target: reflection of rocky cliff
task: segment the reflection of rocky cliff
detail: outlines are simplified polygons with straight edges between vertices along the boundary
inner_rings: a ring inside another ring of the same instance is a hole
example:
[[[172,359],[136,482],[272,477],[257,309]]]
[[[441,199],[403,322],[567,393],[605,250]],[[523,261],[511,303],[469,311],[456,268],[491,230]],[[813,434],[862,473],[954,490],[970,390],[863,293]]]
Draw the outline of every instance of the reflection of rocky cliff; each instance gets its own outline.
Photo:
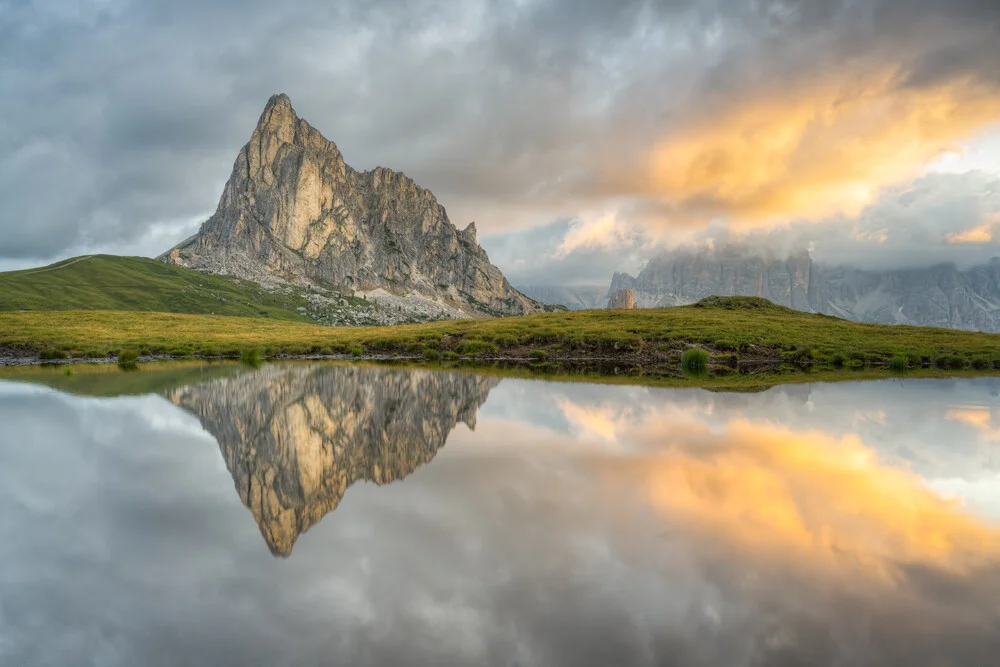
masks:
[[[174,403],[198,416],[204,428],[216,438],[241,498],[253,514],[274,555],[290,556],[296,538],[337,506],[349,486],[360,479],[383,485],[402,478],[432,459],[459,421],[474,429],[477,411],[499,379],[473,375],[385,369],[376,367],[288,365],[263,367],[260,371],[177,389],[167,395]]]

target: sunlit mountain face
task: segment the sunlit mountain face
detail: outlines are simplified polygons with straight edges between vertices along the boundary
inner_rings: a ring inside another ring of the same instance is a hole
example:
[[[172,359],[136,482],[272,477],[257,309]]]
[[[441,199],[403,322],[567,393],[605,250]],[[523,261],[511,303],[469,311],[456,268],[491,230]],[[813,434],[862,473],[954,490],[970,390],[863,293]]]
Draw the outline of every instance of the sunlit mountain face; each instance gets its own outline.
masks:
[[[66,655],[101,653],[107,664],[157,664],[161,631],[185,636],[167,654],[190,663],[296,664],[335,660],[364,664],[635,664],[639,665],[822,664],[988,664],[998,648],[1000,573],[999,383],[993,379],[896,381],[790,386],[749,395],[500,379],[469,373],[293,363],[212,375],[137,397],[91,399],[22,384],[0,384],[0,415],[7,427],[0,453],[0,539],[3,658],[15,664],[59,664]]]

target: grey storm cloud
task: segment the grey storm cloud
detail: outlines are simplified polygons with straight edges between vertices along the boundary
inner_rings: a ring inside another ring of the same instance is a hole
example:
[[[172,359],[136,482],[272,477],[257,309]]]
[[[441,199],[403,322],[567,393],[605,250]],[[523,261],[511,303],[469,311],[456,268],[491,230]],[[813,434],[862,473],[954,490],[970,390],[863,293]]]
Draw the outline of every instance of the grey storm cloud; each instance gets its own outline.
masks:
[[[403,170],[436,193],[459,226],[474,218],[485,233],[495,235],[571,217],[619,198],[645,197],[606,178],[611,165],[630,175],[658,136],[707,112],[739,105],[749,91],[786,88],[844,63],[895,63],[900,69],[899,87],[919,87],[962,78],[999,88],[998,3],[981,0],[761,0],[747,4],[716,0],[537,0],[515,3],[481,0],[460,3],[429,0],[242,2],[83,0],[62,3],[0,0],[0,260],[42,260],[94,248],[155,254],[191,232],[214,207],[235,157],[270,93],[288,92],[300,113],[340,146],[349,162],[363,169],[384,165]]]

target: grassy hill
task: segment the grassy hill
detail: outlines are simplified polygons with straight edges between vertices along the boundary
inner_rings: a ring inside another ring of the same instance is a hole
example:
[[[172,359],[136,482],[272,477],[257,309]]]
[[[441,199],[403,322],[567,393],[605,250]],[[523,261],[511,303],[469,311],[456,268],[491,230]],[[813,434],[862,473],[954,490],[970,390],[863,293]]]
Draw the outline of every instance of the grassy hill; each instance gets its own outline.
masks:
[[[242,349],[257,348],[269,356],[318,353],[438,359],[531,359],[541,365],[568,367],[574,363],[608,360],[625,369],[676,374],[682,353],[694,347],[706,352],[717,373],[756,363],[841,367],[883,366],[895,357],[912,367],[973,368],[987,373],[1000,368],[1000,336],[941,329],[854,323],[827,316],[801,313],[756,298],[711,298],[692,306],[650,310],[557,312],[524,317],[451,321],[388,327],[329,327],[272,319],[177,314],[93,311],[0,313],[0,353],[112,357],[122,348],[179,356],[237,356]]]
[[[146,258],[94,255],[75,258],[37,269],[0,273],[0,311],[116,310],[228,315],[243,317],[261,317],[303,322],[310,321],[295,309],[309,305],[303,292],[291,287],[283,293],[267,292],[255,283],[231,277],[208,275]]]

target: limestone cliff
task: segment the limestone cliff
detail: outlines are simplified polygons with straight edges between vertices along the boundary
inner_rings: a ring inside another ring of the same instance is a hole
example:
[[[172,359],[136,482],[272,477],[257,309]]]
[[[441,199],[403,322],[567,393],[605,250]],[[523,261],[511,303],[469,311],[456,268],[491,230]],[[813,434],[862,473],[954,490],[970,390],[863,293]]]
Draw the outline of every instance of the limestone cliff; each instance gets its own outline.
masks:
[[[216,438],[242,501],[250,509],[273,555],[288,557],[298,536],[338,506],[348,487],[360,480],[386,484],[401,479],[431,459],[460,421],[474,429],[477,412],[499,379],[467,374],[398,370],[360,366],[268,365],[256,372],[202,383],[168,392],[168,399],[197,416],[204,428]]]
[[[636,307],[643,308],[682,305],[696,302],[708,296],[754,296],[766,298],[775,303],[802,310],[809,310],[809,290],[811,263],[808,253],[803,252],[788,258],[766,258],[742,248],[728,247],[715,252],[706,250],[696,253],[671,253],[655,258],[634,278],[626,274],[616,273],[611,282],[610,293],[626,288],[634,290]]]
[[[746,248],[727,247],[714,251],[668,253],[654,259],[635,277],[622,273],[613,274],[609,293],[624,289],[634,289],[636,304],[639,308],[685,305],[709,296],[758,296],[794,309],[827,314],[862,322],[920,325],[1000,333],[1000,260],[964,270],[948,265],[900,270],[876,271],[816,265],[805,250],[786,257],[768,257]]]
[[[197,270],[229,274],[267,284],[276,281],[305,285],[310,284],[345,292],[385,292],[440,303],[442,316],[518,315],[544,310],[543,306],[514,289],[478,244],[474,222],[459,232],[431,192],[420,187],[405,175],[382,167],[360,173],[347,164],[338,148],[296,114],[287,95],[275,95],[269,100],[248,143],[241,149],[216,211],[197,234],[163,255],[161,259]]]

